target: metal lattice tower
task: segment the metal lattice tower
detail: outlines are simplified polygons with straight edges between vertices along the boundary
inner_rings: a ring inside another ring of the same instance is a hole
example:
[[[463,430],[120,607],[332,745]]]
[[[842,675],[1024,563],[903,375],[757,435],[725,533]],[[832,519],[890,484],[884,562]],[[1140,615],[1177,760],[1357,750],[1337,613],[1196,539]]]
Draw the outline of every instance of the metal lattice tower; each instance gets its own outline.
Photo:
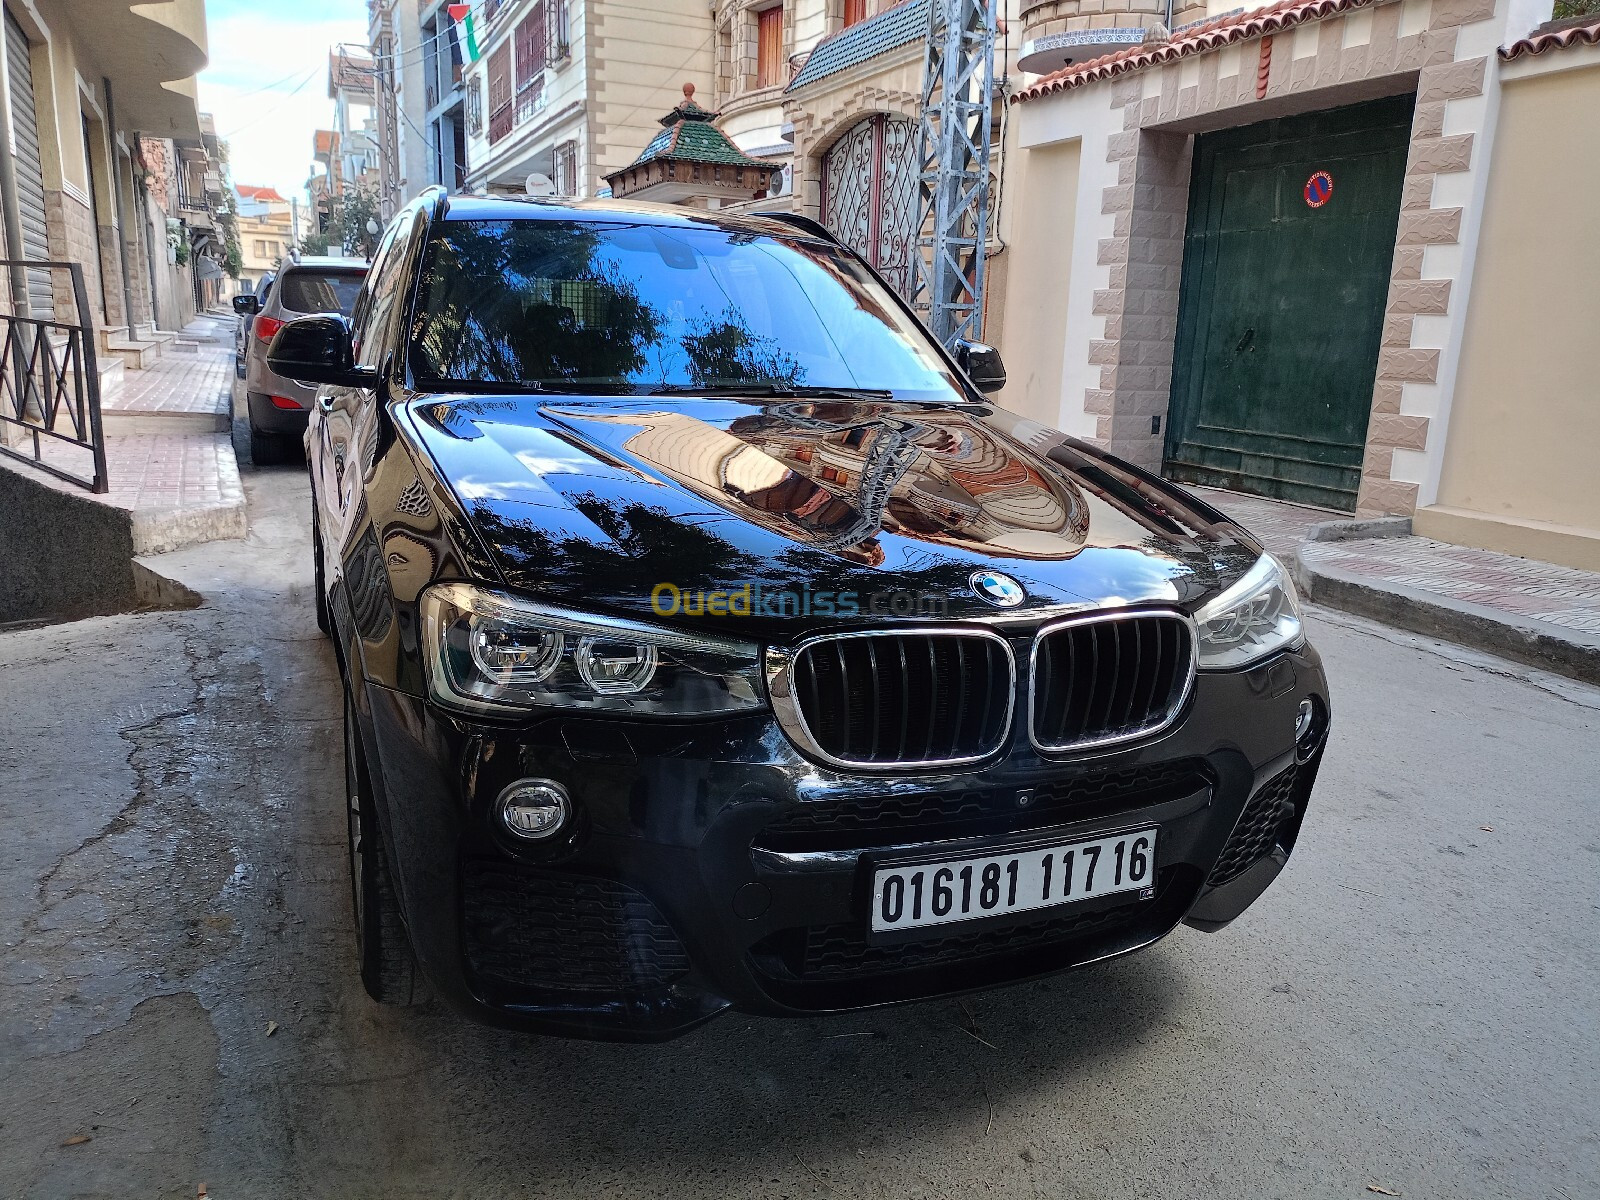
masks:
[[[995,0],[927,0],[929,9],[918,154],[918,201],[915,221],[919,252],[913,263],[912,303],[941,342],[948,345],[958,338],[977,340],[981,330],[990,183],[991,124],[996,26]]]

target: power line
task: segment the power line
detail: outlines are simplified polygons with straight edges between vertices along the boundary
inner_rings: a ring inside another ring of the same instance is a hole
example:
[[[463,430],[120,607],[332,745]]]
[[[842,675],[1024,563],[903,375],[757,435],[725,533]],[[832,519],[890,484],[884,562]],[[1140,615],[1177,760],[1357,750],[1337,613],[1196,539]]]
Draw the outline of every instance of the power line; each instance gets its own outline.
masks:
[[[256,115],[253,119],[221,136],[225,140],[233,137],[259,123],[268,116],[272,115],[282,107],[281,100],[279,103],[268,107]],[[320,66],[315,68],[293,89],[282,97],[285,101],[303,90],[321,70]]]

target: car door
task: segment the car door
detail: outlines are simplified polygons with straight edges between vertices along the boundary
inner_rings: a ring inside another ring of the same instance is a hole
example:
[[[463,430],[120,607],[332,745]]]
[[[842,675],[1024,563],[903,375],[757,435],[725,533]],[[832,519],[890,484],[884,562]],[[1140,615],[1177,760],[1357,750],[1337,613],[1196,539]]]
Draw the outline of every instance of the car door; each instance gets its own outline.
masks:
[[[386,395],[395,324],[400,317],[409,276],[406,250],[415,224],[408,218],[393,224],[381,243],[353,313],[352,330],[355,365],[375,372],[374,386],[358,388],[325,388],[320,392],[313,413],[320,478],[316,480],[330,588],[343,576],[361,515],[361,489],[371,464],[373,414]]]

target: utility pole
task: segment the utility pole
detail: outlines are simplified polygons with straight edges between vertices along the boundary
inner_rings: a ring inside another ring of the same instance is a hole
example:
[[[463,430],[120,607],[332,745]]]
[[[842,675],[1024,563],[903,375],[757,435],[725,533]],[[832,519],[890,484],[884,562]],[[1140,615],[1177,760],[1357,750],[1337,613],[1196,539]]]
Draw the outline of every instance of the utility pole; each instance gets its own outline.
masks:
[[[959,339],[977,340],[981,331],[990,182],[991,122],[997,18],[994,0],[928,0],[929,26],[926,44],[918,154],[918,199],[916,221],[919,253],[915,259],[911,301],[937,338],[947,346]]]

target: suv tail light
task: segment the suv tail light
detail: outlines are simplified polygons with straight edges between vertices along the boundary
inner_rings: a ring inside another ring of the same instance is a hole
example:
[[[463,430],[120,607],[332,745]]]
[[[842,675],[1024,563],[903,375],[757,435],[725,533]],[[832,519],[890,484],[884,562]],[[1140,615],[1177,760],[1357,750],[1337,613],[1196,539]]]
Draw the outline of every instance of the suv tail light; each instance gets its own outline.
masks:
[[[278,395],[272,395],[269,400],[275,408],[286,410],[300,410],[306,407],[301,402],[289,397]]]
[[[283,328],[286,322],[280,319],[264,316],[257,316],[254,322],[253,329],[259,340],[265,343],[269,343],[278,331]]]

